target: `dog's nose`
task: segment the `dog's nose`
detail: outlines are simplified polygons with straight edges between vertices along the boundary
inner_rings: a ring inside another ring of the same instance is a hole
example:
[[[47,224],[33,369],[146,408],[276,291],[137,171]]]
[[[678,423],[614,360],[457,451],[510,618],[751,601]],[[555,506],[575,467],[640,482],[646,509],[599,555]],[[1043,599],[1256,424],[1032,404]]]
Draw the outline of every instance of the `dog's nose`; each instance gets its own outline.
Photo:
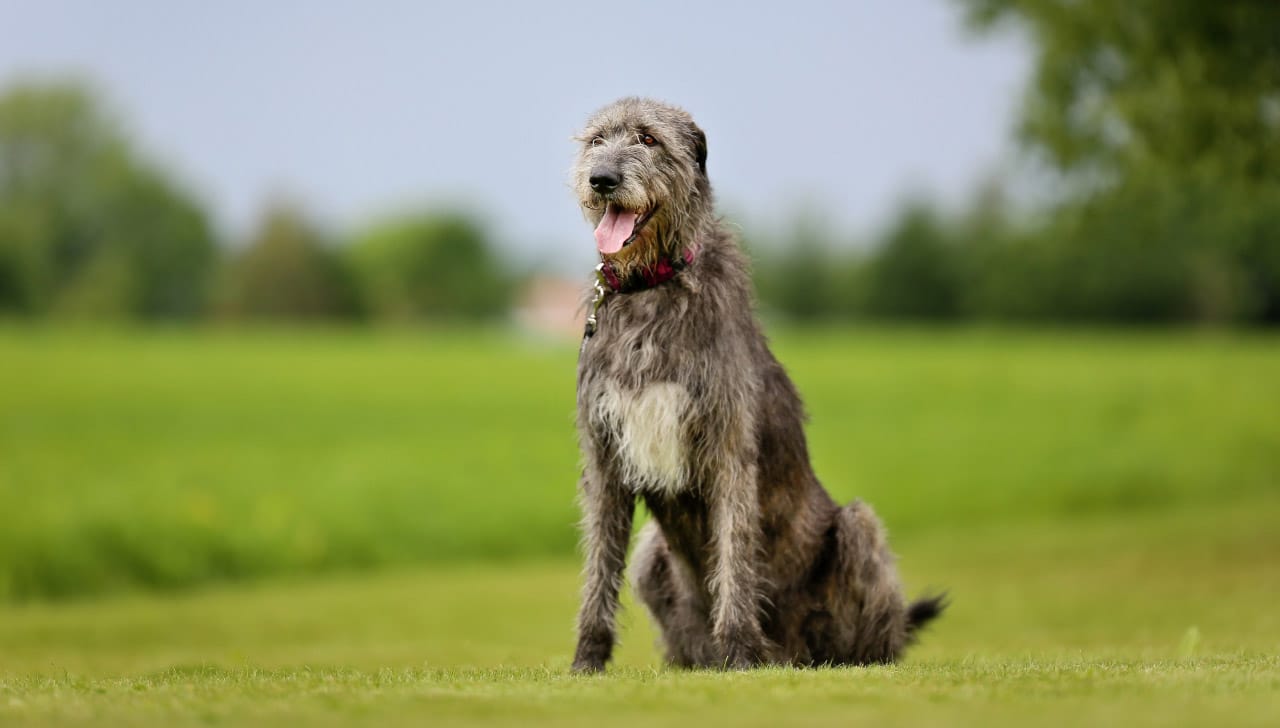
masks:
[[[589,178],[589,182],[593,190],[600,193],[607,193],[613,191],[621,182],[621,174],[617,169],[602,168],[598,167],[593,169]]]

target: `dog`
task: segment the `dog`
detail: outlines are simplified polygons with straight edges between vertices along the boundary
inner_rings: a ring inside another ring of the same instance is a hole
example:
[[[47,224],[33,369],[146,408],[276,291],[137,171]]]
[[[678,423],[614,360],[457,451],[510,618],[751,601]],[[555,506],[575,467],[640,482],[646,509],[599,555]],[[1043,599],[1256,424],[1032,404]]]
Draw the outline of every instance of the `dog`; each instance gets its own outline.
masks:
[[[796,389],[768,347],[755,316],[747,258],[715,211],[707,167],[707,138],[686,111],[654,100],[629,96],[594,113],[580,136],[572,183],[585,217],[593,225],[600,258],[577,369],[577,425],[583,458],[580,492],[585,570],[574,671],[603,671],[616,643],[616,616],[637,499],[643,501],[652,517],[639,536],[630,575],[639,598],[657,623],[668,663],[684,667],[747,668],[763,664],[832,665],[883,663],[897,659],[923,626],[943,612],[944,597],[932,596],[906,604],[882,525],[865,503],[837,504],[822,487],[811,468],[803,426],[806,417]]]

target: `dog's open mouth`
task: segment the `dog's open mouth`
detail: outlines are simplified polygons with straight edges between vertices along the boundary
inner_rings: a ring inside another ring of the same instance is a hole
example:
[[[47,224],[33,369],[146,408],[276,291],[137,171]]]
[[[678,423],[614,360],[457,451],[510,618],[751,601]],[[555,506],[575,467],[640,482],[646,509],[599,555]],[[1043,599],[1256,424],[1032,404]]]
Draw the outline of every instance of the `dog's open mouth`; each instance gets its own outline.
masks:
[[[603,254],[616,254],[634,241],[657,208],[642,213],[626,210],[611,202],[607,206],[604,214],[595,230],[595,236],[598,250]]]

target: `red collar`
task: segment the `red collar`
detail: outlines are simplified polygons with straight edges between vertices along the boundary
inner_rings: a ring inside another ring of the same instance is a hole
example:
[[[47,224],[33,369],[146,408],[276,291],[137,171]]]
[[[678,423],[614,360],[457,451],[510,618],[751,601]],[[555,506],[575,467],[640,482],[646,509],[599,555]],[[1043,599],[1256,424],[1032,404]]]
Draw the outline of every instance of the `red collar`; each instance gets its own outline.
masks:
[[[697,245],[687,247],[679,259],[663,258],[651,265],[639,267],[625,279],[620,278],[609,261],[604,261],[597,268],[600,278],[615,293],[627,293],[655,287],[673,278],[684,268],[693,263],[697,250]]]

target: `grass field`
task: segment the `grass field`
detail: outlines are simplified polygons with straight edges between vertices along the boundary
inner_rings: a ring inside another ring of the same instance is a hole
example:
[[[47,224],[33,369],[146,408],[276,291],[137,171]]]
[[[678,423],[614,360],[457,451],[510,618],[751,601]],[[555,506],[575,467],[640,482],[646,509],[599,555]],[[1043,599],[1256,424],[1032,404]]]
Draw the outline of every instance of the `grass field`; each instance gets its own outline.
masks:
[[[502,557],[572,556],[577,449],[573,426],[574,346],[544,346],[495,334],[257,333],[77,333],[0,329],[0,594],[15,598],[71,596],[138,586],[175,587],[254,576],[363,568],[369,565]],[[950,523],[1069,518],[1245,499],[1280,489],[1280,339],[1178,335],[1073,335],[844,331],[787,336],[776,345],[812,411],[811,445],[820,477],[839,498],[865,497],[900,536]]]
[[[557,725],[729,722],[753,725],[841,725],[865,721],[893,725],[1274,725],[1280,692],[1280,565],[1279,503],[1268,499],[1232,506],[1079,521],[1064,530],[1012,525],[978,529],[956,527],[898,541],[904,570],[912,584],[947,584],[955,600],[952,609],[902,665],[861,669],[771,670],[747,674],[685,673],[660,669],[647,620],[634,608],[627,612],[618,664],[603,678],[570,676],[576,565],[562,561],[483,565],[450,565],[212,589],[171,596],[135,595],[87,602],[0,607],[0,725],[117,724],[278,724],[284,720],[381,726],[387,723]]]
[[[568,675],[576,587],[572,346],[545,346],[495,334],[69,332],[0,329],[0,721],[0,725],[257,723],[622,724],[724,720],[746,725],[803,724],[1175,724],[1274,725],[1280,702],[1280,339],[1191,334],[826,331],[780,337],[776,347],[810,405],[812,446],[819,473],[839,497],[866,497],[889,524],[909,588],[948,587],[955,606],[902,665],[882,668],[716,674],[663,671],[642,613],[630,610],[617,668],[600,679]]]

